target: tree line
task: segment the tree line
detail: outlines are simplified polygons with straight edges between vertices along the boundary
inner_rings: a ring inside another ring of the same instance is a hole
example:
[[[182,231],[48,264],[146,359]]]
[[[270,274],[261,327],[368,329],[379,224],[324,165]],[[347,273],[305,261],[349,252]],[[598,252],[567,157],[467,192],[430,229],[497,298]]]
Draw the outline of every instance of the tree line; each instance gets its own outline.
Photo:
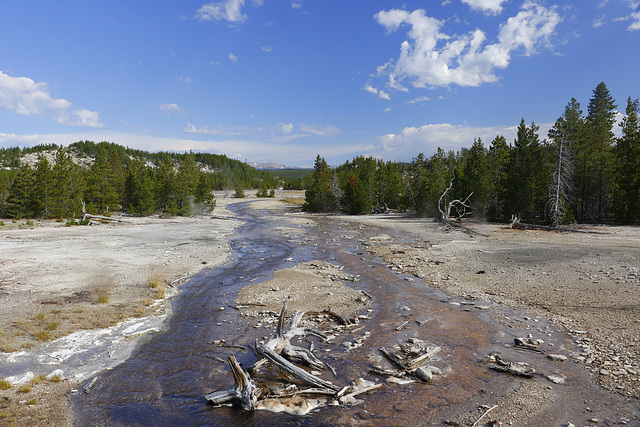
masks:
[[[146,215],[161,212],[171,215],[190,215],[197,209],[211,209],[215,203],[212,191],[248,188],[260,188],[267,197],[267,189],[279,188],[282,184],[278,177],[255,169],[242,162],[219,155],[204,153],[152,153],[126,148],[113,143],[103,142],[79,141],[66,148],[52,144],[22,149],[16,148],[0,149],[0,161],[4,167],[0,172],[0,216],[10,218],[78,218],[84,213],[103,214],[115,211],[123,211],[135,215]],[[33,167],[22,163],[21,159],[28,153],[38,153],[38,159]],[[43,153],[55,150],[55,159],[51,163]],[[77,159],[85,159],[88,166],[79,166]]]
[[[430,158],[420,154],[409,163],[389,162],[369,157],[357,157],[334,169],[329,168],[325,160],[318,155],[306,189],[304,210],[315,212],[340,211],[354,215],[392,209],[415,212],[420,215],[439,215],[439,203],[445,191],[447,200],[463,200],[470,195],[471,208],[476,215],[499,221],[507,221],[517,214],[524,222],[558,224],[574,222],[602,222],[637,223],[640,219],[640,132],[638,100],[627,99],[624,118],[619,124],[623,133],[617,137],[613,133],[617,105],[603,81],[593,91],[585,116],[577,99],[572,97],[544,140],[540,138],[538,125],[521,120],[514,140],[510,143],[499,134],[487,146],[477,137],[469,148],[446,152],[439,148]]]

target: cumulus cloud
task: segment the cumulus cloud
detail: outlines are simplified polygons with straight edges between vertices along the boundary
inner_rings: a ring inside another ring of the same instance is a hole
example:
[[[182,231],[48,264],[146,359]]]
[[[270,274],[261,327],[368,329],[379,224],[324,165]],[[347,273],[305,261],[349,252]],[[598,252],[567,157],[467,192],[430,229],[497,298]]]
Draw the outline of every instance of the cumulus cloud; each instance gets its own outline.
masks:
[[[231,53],[228,56],[229,60],[233,61],[231,62],[237,63],[238,61],[238,57],[235,55]]]
[[[562,21],[555,7],[549,8],[527,1],[517,15],[508,19],[500,28],[497,43],[486,44],[487,38],[485,33],[479,29],[460,35],[448,35],[443,32],[444,21],[426,15],[424,10],[418,9],[412,12],[396,9],[382,11],[375,15],[375,19],[390,32],[396,31],[403,25],[409,25],[408,40],[402,42],[398,59],[392,60],[377,69],[377,75],[388,77],[387,86],[395,90],[407,90],[402,81],[408,80],[411,85],[418,88],[455,85],[464,86],[476,86],[497,81],[496,69],[504,69],[509,65],[512,53],[522,49],[526,55],[533,55],[540,45],[548,45],[557,25]]]
[[[169,116],[178,116],[183,117],[186,112],[184,109],[180,108],[177,104],[173,103],[169,103],[171,104],[162,104],[158,106],[159,109],[163,111]]]
[[[472,9],[481,11],[487,14],[491,14],[496,15],[502,12],[502,4],[508,0],[462,0],[462,2],[470,6]]]
[[[504,136],[509,140],[515,136],[516,127],[474,127],[444,123],[422,125],[418,127],[407,127],[397,134],[387,134],[378,138],[382,149],[386,152],[411,152],[416,155],[421,152],[431,154],[439,147],[448,150],[458,150],[463,147],[469,147],[473,142],[474,138],[480,137],[487,146],[498,133]]]
[[[29,116],[47,116],[59,123],[75,126],[83,126],[99,128],[104,126],[100,119],[98,112],[83,109],[77,110],[71,110],[72,103],[65,99],[56,99],[52,97],[47,88],[46,83],[37,83],[28,77],[12,77],[0,71],[0,108],[14,111],[19,114]]]

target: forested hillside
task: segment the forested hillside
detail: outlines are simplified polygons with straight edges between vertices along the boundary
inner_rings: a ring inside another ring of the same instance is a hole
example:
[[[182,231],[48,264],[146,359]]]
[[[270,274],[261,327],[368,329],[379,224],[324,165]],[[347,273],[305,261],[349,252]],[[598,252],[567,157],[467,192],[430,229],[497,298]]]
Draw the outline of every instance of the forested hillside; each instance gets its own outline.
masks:
[[[317,212],[339,210],[353,215],[390,209],[410,210],[420,214],[439,216],[438,202],[448,187],[452,186],[443,198],[443,202],[470,197],[471,213],[506,222],[514,215],[520,215],[522,222],[559,224],[573,222],[604,222],[637,223],[640,219],[640,126],[638,120],[638,100],[627,99],[624,111],[625,115],[620,123],[622,134],[615,138],[613,131],[617,107],[604,82],[600,83],[593,92],[585,116],[578,101],[571,99],[545,139],[540,138],[538,125],[521,120],[515,141],[509,142],[502,136],[496,136],[486,147],[480,139],[474,140],[472,145],[457,152],[439,150],[429,158],[420,153],[411,163],[393,163],[366,157],[358,157],[331,171],[322,157],[317,157],[314,171],[307,189],[305,210]]]
[[[151,153],[139,150],[133,150],[113,143],[103,142],[79,141],[65,148],[54,145],[43,145],[22,149],[17,147],[0,150],[0,216],[11,218],[77,218],[82,214],[83,202],[88,213],[104,213],[119,210],[136,215],[146,215],[158,212],[164,212],[173,215],[188,215],[196,208],[211,209],[214,204],[212,191],[258,188],[267,196],[267,190],[282,186],[281,180],[272,174],[256,170],[242,162],[220,155],[205,153]],[[37,155],[31,165],[25,161],[30,155]]]

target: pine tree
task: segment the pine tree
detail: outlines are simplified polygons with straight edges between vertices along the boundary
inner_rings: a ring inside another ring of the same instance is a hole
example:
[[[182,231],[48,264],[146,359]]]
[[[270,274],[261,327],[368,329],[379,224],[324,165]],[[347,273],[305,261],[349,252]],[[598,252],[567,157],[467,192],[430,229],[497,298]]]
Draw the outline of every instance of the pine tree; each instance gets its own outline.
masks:
[[[46,157],[40,155],[35,167],[33,190],[31,196],[31,210],[34,216],[38,217],[49,218],[53,201],[52,199],[53,183],[52,169],[50,164]]]
[[[23,165],[19,171],[10,188],[6,203],[6,213],[8,217],[18,219],[27,217],[31,217],[30,204],[31,206],[31,192],[33,187],[34,177],[34,171],[27,165]]]
[[[182,157],[177,173],[175,176],[175,196],[177,211],[178,215],[189,215],[191,211],[191,200],[194,193],[197,180],[198,169],[197,168],[194,154],[191,152]]]
[[[317,155],[314,166],[314,169],[309,186],[305,192],[305,203],[303,206],[303,210],[311,212],[326,212],[333,211],[336,207],[336,201],[333,194],[331,185],[332,179],[331,172],[324,158]]]
[[[488,153],[487,160],[489,172],[490,186],[488,207],[487,211],[490,218],[494,220],[504,220],[507,214],[504,210],[504,203],[506,199],[506,189],[504,186],[506,183],[507,166],[509,162],[510,154],[510,149],[505,137],[501,135],[497,135],[492,141]]]
[[[465,156],[461,159],[463,163],[461,176],[456,175],[456,179],[460,184],[460,189],[457,198],[465,199],[472,192],[471,204],[477,213],[484,215],[489,203],[489,199],[491,190],[491,177],[488,162],[487,152],[482,142],[481,138],[476,138],[471,148],[467,151]]]
[[[56,218],[63,218],[80,217],[82,210],[82,197],[84,186],[83,178],[77,165],[75,165],[69,153],[65,149],[61,148],[56,152],[56,162],[52,169],[52,193],[51,215]]]
[[[545,156],[541,146],[537,132],[539,127],[532,123],[528,128],[522,118],[517,131],[517,137],[511,149],[504,186],[507,190],[504,209],[506,214],[518,214],[523,221],[534,222],[543,218],[546,201],[548,175],[545,163]]]
[[[166,213],[170,215],[174,215],[178,213],[178,206],[176,202],[176,183],[174,167],[170,157],[167,155],[162,158],[155,172],[155,187],[154,191],[158,210]]]
[[[130,214],[144,216],[152,213],[155,209],[155,200],[153,192],[153,179],[151,170],[145,164],[142,160],[138,160],[129,166],[126,173],[124,185],[123,204],[124,209]]]
[[[576,147],[577,190],[581,201],[581,210],[579,214],[581,220],[591,220],[600,222],[604,220],[607,212],[608,201],[611,185],[611,151],[614,135],[612,130],[615,119],[615,103],[604,82],[600,82],[594,90],[588,106],[588,114],[586,120],[587,137]]]
[[[622,128],[622,136],[616,139],[616,144],[613,149],[615,178],[613,211],[617,220],[628,224],[640,221],[640,126],[638,114],[638,100],[633,101],[628,97],[625,116],[620,124]]]

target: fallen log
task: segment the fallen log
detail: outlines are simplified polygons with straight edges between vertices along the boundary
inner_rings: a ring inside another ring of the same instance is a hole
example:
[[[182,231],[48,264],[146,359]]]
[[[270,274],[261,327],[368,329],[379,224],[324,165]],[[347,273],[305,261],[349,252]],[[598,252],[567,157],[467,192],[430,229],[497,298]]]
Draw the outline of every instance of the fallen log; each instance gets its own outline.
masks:
[[[295,365],[264,344],[260,344],[256,346],[258,354],[264,356],[275,365],[281,369],[287,372],[305,384],[312,385],[310,386],[331,390],[337,392],[340,388],[330,382],[309,373],[303,369]]]
[[[535,369],[527,364],[520,362],[508,362],[501,359],[499,355],[496,354],[491,356],[495,363],[495,364],[490,365],[489,368],[496,371],[516,376],[521,376],[527,378],[532,378],[535,373]]]

